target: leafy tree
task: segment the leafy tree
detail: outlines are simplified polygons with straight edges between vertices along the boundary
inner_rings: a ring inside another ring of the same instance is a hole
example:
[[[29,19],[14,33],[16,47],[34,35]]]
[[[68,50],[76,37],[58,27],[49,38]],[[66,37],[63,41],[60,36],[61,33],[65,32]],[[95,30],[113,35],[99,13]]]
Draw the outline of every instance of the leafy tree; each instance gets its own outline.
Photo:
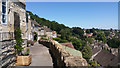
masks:
[[[103,32],[105,33],[105,36],[107,36],[111,33],[108,31]]]
[[[90,29],[90,33],[94,33],[95,32],[95,28],[91,28],[93,29]]]
[[[85,45],[82,50],[83,58],[85,58],[88,62],[89,60],[90,59],[92,55],[92,51],[90,47],[87,45]]]
[[[61,35],[61,39],[68,40],[69,38],[72,34],[70,29],[66,28],[67,29],[62,29],[60,32]]]
[[[116,38],[112,38],[114,39],[108,39],[107,44],[110,46],[108,47],[117,48],[120,46],[120,40]]]
[[[111,27],[110,29],[111,33],[113,30]]]
[[[27,13],[29,13],[32,20],[34,20],[39,24],[43,26],[47,26],[51,29],[57,31],[55,32],[60,33],[61,29],[70,28],[65,26],[65,25],[57,23],[59,22],[54,21],[50,21],[43,18],[41,18],[37,15],[32,13],[33,12],[27,11]]]
[[[89,29],[88,30],[87,28],[86,33],[91,33]]]
[[[81,36],[84,34],[83,28],[82,30],[80,27],[73,27],[72,30],[72,32]]]
[[[98,33],[96,38],[94,39],[101,41],[103,41],[105,44],[106,41],[105,34],[101,32],[99,33]]]
[[[95,39],[91,38],[86,38],[86,41],[90,43],[91,44],[93,43],[91,42]]]
[[[93,32],[93,36],[96,36],[98,34],[95,32]]]
[[[15,35],[16,45],[14,47],[16,51],[17,54],[20,55],[21,55],[23,47],[22,49],[22,46],[23,40],[21,36],[21,32],[20,28],[17,28],[14,33]]]
[[[70,42],[72,42],[75,48],[75,49],[80,50],[82,49],[82,41],[77,39],[73,39],[73,37]]]

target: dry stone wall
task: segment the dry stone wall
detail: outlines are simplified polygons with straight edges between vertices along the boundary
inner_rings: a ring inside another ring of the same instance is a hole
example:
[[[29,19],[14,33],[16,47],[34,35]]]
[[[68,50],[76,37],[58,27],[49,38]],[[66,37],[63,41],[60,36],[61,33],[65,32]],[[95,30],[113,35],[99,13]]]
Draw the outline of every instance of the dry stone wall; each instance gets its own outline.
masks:
[[[60,45],[57,41],[51,40],[49,41],[39,41],[39,43],[44,45],[49,48],[52,55],[53,60],[54,62],[52,63],[56,64],[53,66],[58,66],[59,68],[63,68],[63,67],[67,68],[71,68],[74,67],[76,68],[79,67],[77,68],[82,67],[87,67],[88,65],[86,60],[80,56],[73,56],[69,54],[71,53],[67,52],[63,47],[62,49],[62,45]]]

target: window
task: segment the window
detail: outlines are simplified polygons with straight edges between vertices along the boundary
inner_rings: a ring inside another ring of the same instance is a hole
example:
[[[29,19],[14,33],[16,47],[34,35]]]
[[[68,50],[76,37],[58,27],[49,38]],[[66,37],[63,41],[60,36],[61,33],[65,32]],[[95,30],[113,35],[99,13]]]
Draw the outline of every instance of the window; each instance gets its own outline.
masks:
[[[6,0],[2,0],[2,6],[1,4],[2,8],[2,24],[7,24],[7,18],[6,7],[7,5]]]

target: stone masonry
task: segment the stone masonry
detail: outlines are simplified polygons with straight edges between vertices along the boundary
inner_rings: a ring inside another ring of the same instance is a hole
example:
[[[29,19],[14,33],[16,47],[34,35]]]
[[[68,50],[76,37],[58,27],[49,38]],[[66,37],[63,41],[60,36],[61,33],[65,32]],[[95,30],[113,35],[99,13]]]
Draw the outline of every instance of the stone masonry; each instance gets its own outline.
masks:
[[[74,56],[72,55],[64,49],[63,50],[61,43],[60,45],[57,41],[51,40],[49,41],[39,41],[39,43],[44,45],[49,48],[52,55],[53,60],[53,64],[54,63],[56,64],[53,66],[58,66],[58,68],[64,68],[62,67],[69,68],[73,68],[71,67],[79,68],[81,65],[81,67],[84,66],[84,68],[88,66],[88,64],[86,60],[80,56]]]
[[[2,67],[6,67],[12,64],[13,64],[13,63],[15,60],[15,52],[14,47],[15,43],[14,36],[14,32],[17,27],[21,28],[22,32],[22,38],[25,39],[26,39],[26,29],[27,31],[26,26],[26,18],[25,3],[23,2],[18,1],[20,0],[16,0],[16,2],[12,2],[11,0],[4,0],[6,2],[2,2],[4,1],[2,0],[0,0],[0,10],[1,8],[0,13],[0,18],[1,16],[0,21],[0,68]]]

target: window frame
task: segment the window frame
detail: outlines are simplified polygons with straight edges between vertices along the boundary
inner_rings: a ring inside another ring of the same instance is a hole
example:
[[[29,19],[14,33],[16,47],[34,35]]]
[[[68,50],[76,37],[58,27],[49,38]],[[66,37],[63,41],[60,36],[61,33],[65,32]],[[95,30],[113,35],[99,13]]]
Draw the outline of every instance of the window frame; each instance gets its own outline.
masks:
[[[6,24],[7,24],[7,5],[7,0],[4,0],[6,3],[6,5],[2,5],[4,4],[2,2],[4,1],[2,0],[1,1],[1,24]],[[6,11],[4,14],[3,11],[3,7],[4,6],[6,7],[5,11],[6,9]],[[5,16],[4,19],[5,17],[5,22],[3,23],[3,15]]]

